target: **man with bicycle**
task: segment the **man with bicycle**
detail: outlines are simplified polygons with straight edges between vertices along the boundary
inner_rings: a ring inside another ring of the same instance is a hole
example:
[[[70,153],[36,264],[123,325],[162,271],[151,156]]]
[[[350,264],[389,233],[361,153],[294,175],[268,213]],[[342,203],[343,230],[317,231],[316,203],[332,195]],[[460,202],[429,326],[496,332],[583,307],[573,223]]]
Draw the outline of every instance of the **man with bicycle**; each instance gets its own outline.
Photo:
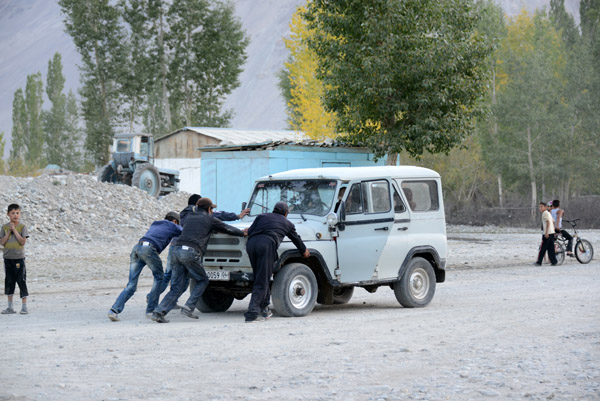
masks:
[[[542,214],[542,228],[544,233],[542,237],[542,242],[538,256],[537,260],[534,264],[541,267],[544,256],[547,251],[550,261],[552,266],[557,266],[557,260],[555,254],[554,241],[554,237],[555,231],[551,213],[547,209],[547,205],[542,201],[539,205],[539,210]]]
[[[575,257],[572,251],[573,238],[566,230],[562,229],[562,221],[564,214],[564,210],[560,208],[560,202],[557,198],[550,203],[552,208],[550,212],[554,221],[554,225],[556,233],[559,233],[568,241],[566,254],[571,257]]]

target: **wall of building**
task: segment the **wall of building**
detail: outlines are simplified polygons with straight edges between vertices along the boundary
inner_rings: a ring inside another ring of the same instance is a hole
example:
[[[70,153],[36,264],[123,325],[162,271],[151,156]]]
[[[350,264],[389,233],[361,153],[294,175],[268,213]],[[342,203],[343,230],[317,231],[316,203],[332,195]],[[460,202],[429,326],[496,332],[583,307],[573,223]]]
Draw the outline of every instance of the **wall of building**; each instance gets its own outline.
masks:
[[[234,212],[240,212],[242,202],[247,202],[253,189],[255,180],[267,175],[288,170],[302,168],[337,167],[341,166],[356,167],[363,166],[384,165],[385,159],[375,162],[373,154],[363,149],[349,148],[326,148],[299,146],[282,146],[272,150],[213,152],[204,151],[201,163],[201,192],[202,196],[210,197],[217,205],[219,210]]]
[[[160,159],[168,159],[181,158],[185,159],[196,158],[201,158],[201,153],[197,148],[220,144],[220,140],[200,134],[194,131],[182,131],[159,139],[155,141],[155,158]]]
[[[155,165],[160,168],[166,168],[179,170],[180,174],[179,177],[180,179],[179,190],[191,193],[191,194],[196,193],[201,194],[201,158],[172,158],[170,159],[155,159]]]

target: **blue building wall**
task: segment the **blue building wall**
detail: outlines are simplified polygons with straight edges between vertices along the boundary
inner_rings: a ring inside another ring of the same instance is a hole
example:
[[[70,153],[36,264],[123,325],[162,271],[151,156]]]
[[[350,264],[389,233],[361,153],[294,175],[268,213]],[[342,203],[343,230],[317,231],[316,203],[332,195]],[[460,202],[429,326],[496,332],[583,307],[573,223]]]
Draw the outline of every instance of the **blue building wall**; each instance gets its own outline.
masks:
[[[359,148],[323,148],[308,146],[285,145],[271,150],[231,151],[221,151],[213,152],[203,149],[201,163],[201,195],[212,199],[217,204],[218,210],[238,213],[241,209],[241,204],[248,201],[256,179],[261,177],[291,169],[346,166],[351,167],[385,165],[385,159],[381,159],[375,162],[373,154]]]

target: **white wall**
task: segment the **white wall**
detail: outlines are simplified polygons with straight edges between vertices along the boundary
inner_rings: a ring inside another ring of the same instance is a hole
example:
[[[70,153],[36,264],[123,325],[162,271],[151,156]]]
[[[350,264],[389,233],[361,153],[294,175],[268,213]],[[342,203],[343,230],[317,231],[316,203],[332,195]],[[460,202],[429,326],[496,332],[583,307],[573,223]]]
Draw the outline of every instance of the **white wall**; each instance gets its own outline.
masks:
[[[179,170],[179,177],[180,179],[179,190],[194,194],[201,194],[200,190],[201,188],[201,158],[171,158],[169,159],[155,159],[155,165],[158,167]]]

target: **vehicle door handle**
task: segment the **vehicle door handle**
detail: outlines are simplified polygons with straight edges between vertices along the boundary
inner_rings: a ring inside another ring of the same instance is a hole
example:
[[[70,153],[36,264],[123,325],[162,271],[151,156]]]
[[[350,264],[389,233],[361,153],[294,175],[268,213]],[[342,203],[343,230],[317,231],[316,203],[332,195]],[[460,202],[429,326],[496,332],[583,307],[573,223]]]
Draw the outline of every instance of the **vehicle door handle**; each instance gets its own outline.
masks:
[[[409,230],[408,229],[408,227],[399,227],[398,230],[403,231]]]
[[[389,229],[387,226],[385,227],[376,228],[373,230],[375,230],[378,231],[376,230],[388,231]]]

